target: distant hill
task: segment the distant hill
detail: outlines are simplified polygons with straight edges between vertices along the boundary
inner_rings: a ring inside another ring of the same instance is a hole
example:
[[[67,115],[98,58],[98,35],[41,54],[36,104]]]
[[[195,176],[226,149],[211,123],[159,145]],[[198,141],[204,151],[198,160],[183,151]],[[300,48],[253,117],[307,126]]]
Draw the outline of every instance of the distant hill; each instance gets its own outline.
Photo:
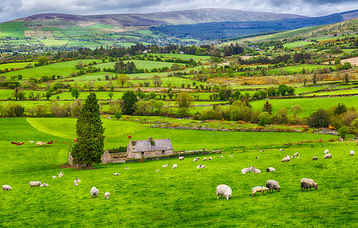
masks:
[[[236,21],[268,21],[298,18],[304,18],[304,16],[297,15],[263,12],[255,12],[238,10],[224,9],[197,9],[195,10],[189,10],[168,12],[141,14],[119,14],[97,15],[80,15],[54,14],[50,13],[33,15],[28,17],[15,20],[12,22],[31,22],[36,23],[41,22],[45,22],[45,25],[48,25],[60,27],[77,25],[78,26],[85,26],[100,23],[109,24],[117,26],[151,26],[168,25],[189,24]]]

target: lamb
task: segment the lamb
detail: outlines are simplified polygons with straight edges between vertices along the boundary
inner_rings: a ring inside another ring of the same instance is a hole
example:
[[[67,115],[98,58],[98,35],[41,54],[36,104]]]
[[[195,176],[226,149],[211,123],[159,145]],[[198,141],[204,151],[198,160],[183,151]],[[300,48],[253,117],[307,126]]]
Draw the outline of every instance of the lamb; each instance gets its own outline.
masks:
[[[260,150],[260,152],[264,152],[264,150]]]
[[[114,173],[114,176],[119,176],[121,174],[117,173]]]
[[[354,151],[352,149],[350,152],[351,157],[352,156],[354,155]]]
[[[179,160],[184,160],[184,156],[179,156]]]
[[[125,167],[125,169],[129,169],[129,167]]]
[[[293,155],[296,157],[300,156],[299,155],[299,153],[297,152]]]
[[[200,169],[206,168],[205,167],[205,166],[200,164],[201,165],[199,165],[195,168]]]
[[[323,152],[326,154],[330,153],[329,152],[329,150],[327,149]]]
[[[266,169],[266,172],[272,172],[276,171],[276,169],[272,167],[270,167]]]
[[[231,198],[232,194],[232,190],[229,186],[222,184],[223,185],[218,185],[216,191],[217,198],[219,199],[220,196],[224,196],[227,200]]]
[[[332,154],[328,153],[330,154],[325,154],[324,159],[332,158]]]
[[[311,159],[314,160],[318,160],[318,157],[315,157],[315,156]]]
[[[52,179],[56,179],[58,177],[56,176],[52,176]]]
[[[109,192],[105,192],[104,197],[106,198],[104,199],[109,199],[110,197],[110,193]]]
[[[98,196],[99,192],[99,191],[96,187],[92,187],[92,189],[90,191],[92,197],[95,198]]]
[[[280,187],[277,181],[273,180],[269,180],[266,182],[266,186],[269,190],[268,192],[270,193],[274,190],[278,190],[276,191],[280,192]]]
[[[169,164],[167,164],[165,165],[161,166],[164,168],[169,166]]]
[[[249,168],[245,168],[241,170],[242,175],[243,174],[247,174],[245,173],[250,172]]]
[[[224,156],[222,155],[218,156],[221,158]]]
[[[41,187],[45,187],[50,186],[48,184],[44,183],[39,186]]]
[[[80,181],[77,177],[74,181],[74,184],[77,184],[81,182],[81,179]]]
[[[312,187],[313,188],[316,190],[318,189],[317,183],[316,183],[311,179],[303,178],[301,181],[301,186],[302,192],[305,188],[306,192],[309,187],[310,189],[310,191]]]
[[[199,160],[196,158],[192,160],[194,161],[194,162]]]
[[[38,187],[42,184],[41,183],[40,181],[31,181],[30,184],[31,189],[33,187]]]
[[[158,172],[161,170],[159,169],[157,170],[155,171]]]
[[[255,168],[252,172],[255,173],[261,173],[261,170]]]
[[[176,169],[177,168],[177,164],[174,164],[172,167],[172,169]]]
[[[63,175],[65,173],[62,171],[59,173]]]
[[[60,178],[64,175],[60,173],[61,174],[58,174],[59,179]]]
[[[34,141],[28,141],[28,143],[34,143]]]
[[[290,157],[291,156],[287,155],[282,159],[282,162],[289,162],[290,161]]]
[[[259,157],[255,157],[255,159],[259,159]]]
[[[11,186],[9,185],[3,185],[2,188],[3,191],[7,191],[12,190]]]
[[[283,148],[280,148],[279,151],[283,151]]]
[[[203,158],[203,161],[206,161],[207,159],[208,158]]]
[[[268,192],[268,188],[266,187],[261,186],[257,186],[253,188],[252,189],[252,197],[254,197],[254,194],[257,192],[261,192],[261,195],[265,194],[264,193],[264,192]]]
[[[212,160],[212,157],[208,157],[208,160]]]

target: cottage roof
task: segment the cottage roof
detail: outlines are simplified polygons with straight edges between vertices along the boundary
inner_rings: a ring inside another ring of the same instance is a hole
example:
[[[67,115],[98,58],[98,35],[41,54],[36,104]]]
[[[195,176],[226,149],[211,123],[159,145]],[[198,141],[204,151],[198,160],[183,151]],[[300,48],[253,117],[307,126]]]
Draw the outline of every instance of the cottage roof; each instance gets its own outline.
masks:
[[[173,148],[170,139],[158,139],[156,140],[152,140],[154,141],[153,145],[152,145],[150,140],[146,140],[130,141],[128,147],[132,147],[132,151],[135,152],[157,151],[166,150],[173,150]]]

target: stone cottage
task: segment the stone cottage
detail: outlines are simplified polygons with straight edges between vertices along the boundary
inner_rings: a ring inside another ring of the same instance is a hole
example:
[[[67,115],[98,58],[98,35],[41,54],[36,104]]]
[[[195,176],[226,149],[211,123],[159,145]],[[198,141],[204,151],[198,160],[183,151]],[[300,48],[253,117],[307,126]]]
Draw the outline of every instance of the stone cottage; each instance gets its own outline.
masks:
[[[171,155],[174,153],[172,145],[170,139],[159,139],[155,140],[151,137],[147,140],[130,141],[128,146],[127,149],[127,158],[131,159],[132,158],[138,158],[151,157],[167,155]]]

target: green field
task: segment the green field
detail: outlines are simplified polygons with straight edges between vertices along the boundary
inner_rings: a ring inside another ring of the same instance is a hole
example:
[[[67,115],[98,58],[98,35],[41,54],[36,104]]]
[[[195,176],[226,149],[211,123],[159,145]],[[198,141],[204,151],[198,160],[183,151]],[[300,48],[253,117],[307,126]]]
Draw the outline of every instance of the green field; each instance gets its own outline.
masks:
[[[294,48],[300,46],[304,46],[315,43],[313,42],[301,41],[298,41],[290,43],[286,43],[282,46],[289,48]]]
[[[293,148],[286,148],[282,153],[277,149],[266,149],[263,154],[254,149],[243,152],[242,148],[224,149],[222,158],[217,154],[199,156],[200,160],[205,157],[212,156],[214,160],[203,162],[193,162],[191,156],[180,162],[177,158],[140,163],[101,165],[92,170],[75,171],[58,167],[67,162],[69,144],[74,134],[75,119],[42,119],[9,118],[1,119],[0,140],[2,144],[0,162],[0,184],[10,184],[13,190],[1,192],[0,199],[1,214],[0,225],[12,227],[36,227],[41,220],[41,226],[49,227],[88,226],[112,227],[116,226],[127,227],[147,226],[152,227],[188,227],[199,226],[230,227],[237,226],[244,227],[261,226],[264,218],[266,226],[307,226],[354,227],[358,225],[355,219],[358,195],[353,190],[357,184],[356,157],[349,156],[349,151],[356,148],[355,143],[326,143],[332,136],[290,133],[211,132],[184,130],[172,130],[147,128],[131,135],[133,140],[146,139],[149,135],[155,138],[171,138],[175,150],[197,148],[229,148],[236,145],[251,147],[270,148],[273,143],[277,145],[289,142],[323,139],[323,143],[315,143]],[[139,129],[133,122],[104,120],[107,145],[128,144],[127,136],[117,136],[117,132],[126,133],[126,128]],[[251,197],[251,187],[262,186],[269,178],[278,181],[281,188],[280,192]],[[218,184],[228,184],[233,190],[232,198],[228,200],[216,198],[215,189]],[[301,178],[313,178],[318,185],[318,190],[301,192],[300,183]],[[56,140],[57,142],[47,147],[40,147],[26,142],[29,140],[42,141]],[[258,174],[241,174],[239,170],[252,165],[263,171]],[[293,155],[296,151],[300,153],[301,158],[293,159],[288,163],[280,162],[285,154]],[[30,188],[29,182],[35,180],[50,184],[45,188]],[[90,193],[91,186],[97,186],[100,194],[98,198],[91,198]],[[323,160],[323,151],[328,148],[333,155],[333,159]],[[63,178],[51,179],[61,171],[65,171]],[[16,146],[9,141],[25,141],[24,145]],[[278,171],[270,173],[265,172],[266,167],[273,167]],[[72,185],[75,178],[79,178],[82,182],[77,186]],[[107,191],[111,193],[110,199],[106,200],[102,195]],[[203,164],[207,167],[202,170],[195,169],[198,164]],[[179,167],[174,170],[170,168],[175,162]],[[313,156],[319,157],[318,161],[312,161]],[[169,168],[161,168],[165,164],[169,164]],[[112,176],[117,171],[121,176]]]

